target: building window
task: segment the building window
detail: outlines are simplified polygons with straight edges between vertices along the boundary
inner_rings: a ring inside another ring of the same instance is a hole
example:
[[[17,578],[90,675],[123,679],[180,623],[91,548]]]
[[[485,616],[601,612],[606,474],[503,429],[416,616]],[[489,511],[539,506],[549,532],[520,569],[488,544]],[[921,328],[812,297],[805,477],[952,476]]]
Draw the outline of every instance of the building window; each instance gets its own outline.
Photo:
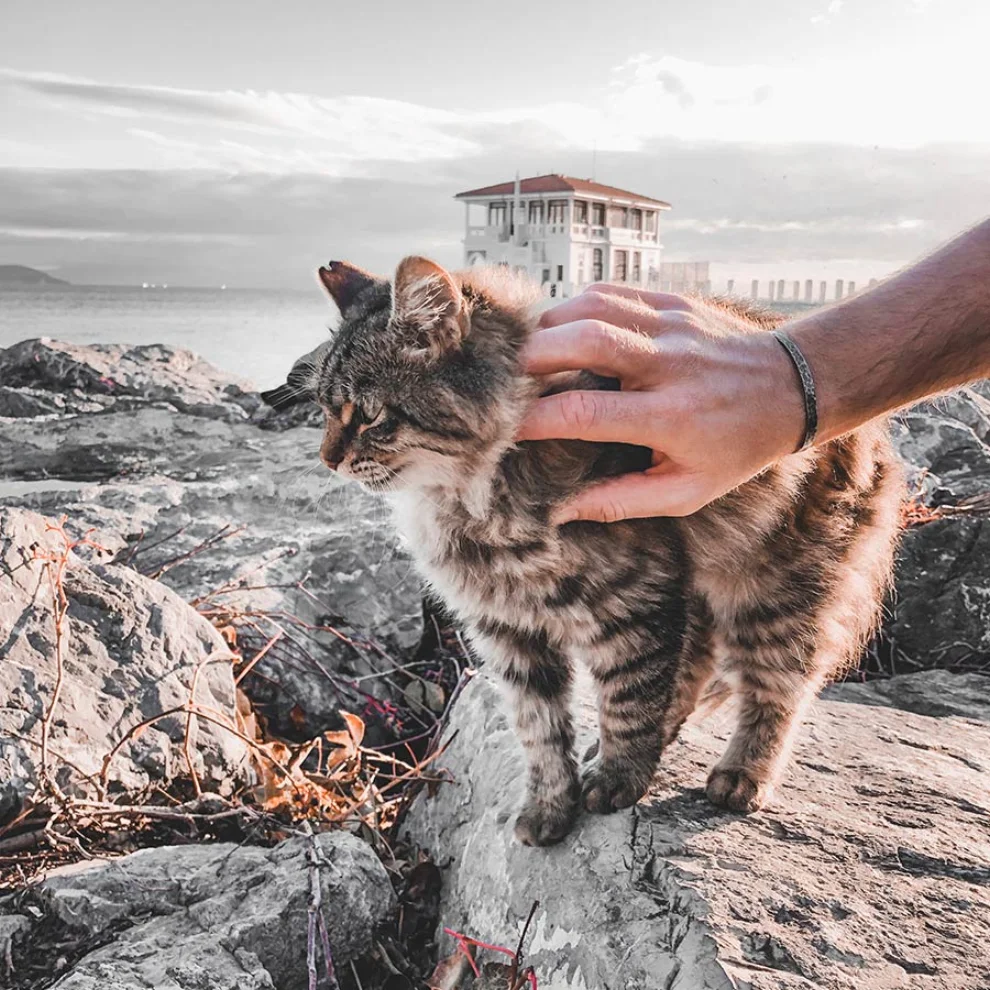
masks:
[[[542,284],[547,284],[550,280],[550,269],[545,267],[542,271],[542,276],[541,280]]]
[[[499,203],[489,203],[489,216],[488,220],[489,226],[505,226],[507,219],[507,206],[505,202]]]
[[[553,224],[562,224],[566,222],[566,210],[567,204],[566,200],[551,200],[548,204],[548,223]]]
[[[613,281],[623,282],[627,281],[628,252],[624,250],[616,250],[614,256],[614,264]]]
[[[599,248],[593,248],[592,279],[595,283],[603,280],[603,249]]]
[[[654,211],[646,211],[644,214],[645,225],[644,226],[644,230],[649,233],[655,233],[657,229],[657,213]]]
[[[602,227],[605,225],[605,218],[606,212],[605,203],[591,203],[592,217],[592,225]]]
[[[564,269],[563,265],[557,265],[557,281],[562,282],[564,278]]]
[[[543,201],[535,200],[529,202],[528,222],[531,224],[543,224]]]
[[[588,202],[575,200],[573,204],[573,222],[576,224],[586,224],[588,216]]]
[[[628,225],[628,210],[624,207],[610,207],[608,211],[608,226],[614,228],[626,228]]]
[[[635,284],[639,284],[641,281],[641,252],[637,251],[633,251],[632,264],[631,281]]]
[[[638,231],[642,231],[643,211],[639,209],[631,209],[629,212],[629,227],[634,230]]]

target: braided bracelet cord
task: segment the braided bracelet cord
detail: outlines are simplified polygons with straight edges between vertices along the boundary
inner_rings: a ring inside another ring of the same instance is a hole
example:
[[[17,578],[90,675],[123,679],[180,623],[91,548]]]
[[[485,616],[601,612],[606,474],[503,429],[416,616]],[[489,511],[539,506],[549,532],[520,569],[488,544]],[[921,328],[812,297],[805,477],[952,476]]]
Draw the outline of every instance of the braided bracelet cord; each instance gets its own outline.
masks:
[[[818,431],[818,419],[817,396],[814,377],[810,366],[801,350],[788,334],[779,330],[771,330],[772,334],[787,352],[798,374],[802,390],[805,412],[805,430],[803,439],[797,450],[802,451],[813,445]]]

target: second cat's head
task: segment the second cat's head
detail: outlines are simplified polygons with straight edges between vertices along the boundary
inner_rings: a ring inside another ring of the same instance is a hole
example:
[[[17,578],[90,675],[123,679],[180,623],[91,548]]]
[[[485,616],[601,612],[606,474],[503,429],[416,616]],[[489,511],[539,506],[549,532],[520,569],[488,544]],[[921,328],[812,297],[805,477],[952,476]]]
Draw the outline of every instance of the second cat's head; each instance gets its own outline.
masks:
[[[529,329],[524,291],[507,274],[452,274],[427,259],[409,256],[399,266],[391,282],[339,261],[319,269],[319,277],[341,312],[340,326],[314,366],[311,382],[314,397],[326,414],[326,426],[320,456],[327,466],[375,491],[457,485],[501,455],[511,441],[527,400],[529,385],[519,371],[519,353]]]

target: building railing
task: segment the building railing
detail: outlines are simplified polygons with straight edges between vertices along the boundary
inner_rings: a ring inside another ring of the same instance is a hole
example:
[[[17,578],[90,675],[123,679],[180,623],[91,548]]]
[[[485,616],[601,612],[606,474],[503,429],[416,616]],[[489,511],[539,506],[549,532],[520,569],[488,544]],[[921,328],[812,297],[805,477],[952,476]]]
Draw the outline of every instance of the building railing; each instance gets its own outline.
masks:
[[[582,223],[527,223],[517,224],[515,235],[522,244],[532,239],[554,236],[575,236],[592,240],[607,241],[619,245],[644,244],[652,246],[659,246],[659,236],[657,232],[648,232],[627,228],[611,227]],[[513,236],[509,223],[491,225],[472,225],[467,227],[466,236],[467,240],[486,239],[493,239],[506,244]]]

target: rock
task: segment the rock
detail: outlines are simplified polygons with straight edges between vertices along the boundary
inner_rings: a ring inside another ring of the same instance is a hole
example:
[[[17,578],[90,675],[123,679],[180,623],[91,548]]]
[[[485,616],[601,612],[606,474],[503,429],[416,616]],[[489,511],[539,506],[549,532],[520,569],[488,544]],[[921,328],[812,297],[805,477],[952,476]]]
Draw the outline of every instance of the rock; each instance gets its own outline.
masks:
[[[990,963],[984,950],[990,936],[990,725],[951,716],[936,720],[903,711],[823,700],[813,706],[799,740],[792,765],[771,808],[749,818],[722,812],[708,802],[702,790],[708,770],[724,747],[730,727],[725,716],[687,728],[670,750],[649,797],[631,810],[603,818],[584,815],[562,845],[548,849],[526,848],[513,840],[512,829],[523,771],[521,753],[494,684],[482,673],[467,687],[452,716],[443,763],[457,781],[417,800],[407,820],[410,835],[446,864],[441,924],[491,943],[514,948],[533,901],[539,898],[525,953],[544,990],[610,987],[628,990],[697,990],[741,988],[969,988],[990,984]],[[586,703],[580,721],[585,743],[595,719]],[[441,935],[442,952],[453,953],[454,941]]]
[[[43,716],[51,705],[57,677],[57,643],[61,640],[63,672],[61,690],[49,724],[50,767],[62,791],[71,796],[95,799],[104,756],[140,722],[187,702],[197,667],[196,701],[232,726],[236,725],[234,684],[229,649],[213,627],[166,587],[122,566],[66,554],[62,583],[68,608],[61,638],[56,631],[50,565],[36,555],[60,554],[65,546],[46,519],[32,512],[0,506],[0,698],[0,824],[10,820],[35,789],[42,769],[40,748]],[[186,716],[177,714],[152,724],[124,747],[110,764],[109,786],[136,789],[185,773]],[[230,730],[198,718],[190,728],[190,757],[203,786],[228,795],[245,779],[246,747]]]
[[[91,412],[94,400],[105,407],[135,405],[119,400],[137,400],[139,404],[166,403],[174,409],[194,415],[222,418],[243,419],[261,404],[241,379],[219,371],[190,351],[161,345],[126,346],[107,344],[80,345],[39,338],[26,340],[0,351],[0,380],[9,388],[27,388],[62,395],[66,412]]]
[[[421,586],[406,554],[397,546],[383,501],[325,471],[317,458],[321,432],[305,426],[291,429],[256,410],[248,421],[243,410],[261,406],[260,396],[236,394],[234,380],[189,354],[168,348],[93,348],[30,340],[0,353],[0,367],[16,370],[14,393],[26,400],[65,403],[70,390],[56,382],[60,368],[93,406],[70,394],[71,414],[0,420],[0,460],[9,479],[39,479],[39,491],[0,500],[54,516],[66,513],[78,528],[96,527],[100,540],[144,573],[155,575],[188,601],[210,599],[218,607],[289,614],[282,643],[265,657],[244,687],[263,704],[265,714],[281,734],[313,734],[339,726],[339,709],[359,710],[390,690],[387,680],[371,678],[350,690],[339,680],[374,673],[384,664],[372,642],[399,656],[416,645],[422,633]],[[102,377],[121,382],[128,391],[103,394]],[[307,419],[311,410],[297,405],[280,416]],[[344,635],[305,628],[331,624]],[[157,375],[164,368],[164,385],[145,388]],[[61,483],[80,482],[78,490],[69,492]],[[295,586],[306,578],[306,593]]]
[[[16,389],[0,384],[0,417],[11,418],[29,418],[65,412],[65,402],[63,397],[40,390],[27,388]],[[95,410],[100,404],[94,403]]]
[[[990,516],[941,519],[906,531],[899,554],[896,593],[885,633],[899,659],[913,668],[948,667],[990,670]]]
[[[990,447],[968,424],[941,413],[908,412],[901,421],[907,428],[907,434],[896,438],[900,454],[910,464],[927,472],[938,486],[949,490],[959,499],[990,490]]]
[[[859,683],[849,681],[828,686],[821,695],[825,699],[894,708],[936,718],[951,716],[990,722],[990,678],[980,674],[959,674],[937,669]]]
[[[942,396],[919,403],[910,410],[911,414],[953,420],[966,424],[985,444],[990,438],[990,399],[980,391],[980,382],[972,387],[964,387]],[[984,390],[990,394],[990,382],[983,382]]]
[[[947,516],[905,531],[898,558],[895,591],[884,627],[885,646],[894,656],[890,668],[898,671],[946,667],[958,670],[990,671],[990,503],[984,510]],[[914,475],[915,485],[929,506],[952,506],[990,493],[990,401],[980,390],[990,391],[986,382],[916,406],[893,423],[895,444]]]
[[[376,929],[394,910],[395,897],[386,871],[369,847],[351,834],[337,832],[286,840],[274,848],[226,844],[154,848],[68,875],[48,877],[37,890],[39,902],[70,929],[106,938],[107,943],[87,953],[54,985],[61,990],[145,989],[177,990],[303,990],[307,987],[307,937],[313,855],[318,863],[322,906],[334,960],[339,968],[368,949]]]
[[[14,914],[4,915],[0,914],[0,960],[5,961],[10,958],[14,939],[24,935],[31,927],[30,920],[27,916],[20,914]]]

